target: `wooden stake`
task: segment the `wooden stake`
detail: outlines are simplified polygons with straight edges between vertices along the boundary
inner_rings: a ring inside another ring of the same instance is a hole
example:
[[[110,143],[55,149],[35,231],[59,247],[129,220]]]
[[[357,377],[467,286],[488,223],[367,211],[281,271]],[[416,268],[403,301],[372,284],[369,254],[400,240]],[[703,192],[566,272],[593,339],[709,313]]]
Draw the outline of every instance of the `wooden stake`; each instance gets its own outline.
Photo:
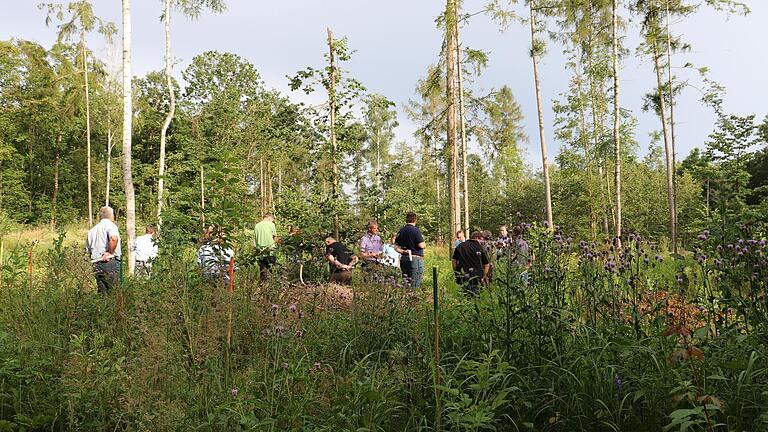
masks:
[[[434,322],[434,375],[435,385],[434,389],[435,393],[435,430],[439,432],[442,430],[441,412],[440,395],[440,391],[439,387],[441,382],[440,369],[439,329],[439,309],[438,286],[438,268],[433,265],[433,300]]]

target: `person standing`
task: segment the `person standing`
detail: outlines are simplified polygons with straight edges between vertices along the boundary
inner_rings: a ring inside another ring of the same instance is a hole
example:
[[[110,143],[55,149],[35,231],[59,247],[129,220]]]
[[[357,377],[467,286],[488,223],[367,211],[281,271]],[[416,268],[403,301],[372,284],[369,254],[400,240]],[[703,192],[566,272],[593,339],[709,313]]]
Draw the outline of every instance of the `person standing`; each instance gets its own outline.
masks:
[[[529,244],[523,237],[523,228],[518,225],[513,228],[512,235],[511,260],[520,272],[520,278],[523,283],[527,285],[529,277],[528,271],[535,257],[531,252]]]
[[[513,240],[508,233],[508,229],[507,225],[501,225],[499,228],[499,234],[496,240],[495,244],[496,252],[496,256],[497,260],[501,259],[502,257],[509,256],[513,245]]]
[[[416,226],[417,216],[413,211],[406,214],[406,223],[401,229],[395,239],[395,247],[397,252],[401,254],[400,261],[400,266],[403,276],[413,289],[419,289],[424,269],[424,250],[426,246],[423,235]]]
[[[209,227],[208,237],[204,239],[197,252],[196,259],[196,263],[201,269],[205,278],[210,281],[216,282],[222,280],[225,285],[229,283],[229,270],[230,262],[234,256],[234,250],[227,246],[224,241],[224,232],[221,228],[214,226]]]
[[[275,264],[276,260],[274,253],[276,242],[277,242],[276,229],[274,221],[274,217],[272,213],[266,213],[262,221],[255,224],[254,231],[255,236],[254,245],[259,256],[258,261],[260,272],[260,280],[265,281],[270,274],[272,266]]]
[[[464,242],[465,240],[465,235],[463,231],[462,230],[458,230],[457,232],[456,230],[456,237],[457,239],[454,245],[454,249],[458,248],[460,244]]]
[[[118,228],[114,221],[114,212],[112,208],[108,206],[100,207],[99,213],[100,221],[89,230],[87,236],[87,243],[86,247],[89,254],[97,284],[97,291],[100,293],[108,293],[117,283],[120,269],[121,247],[120,237]]]
[[[136,264],[135,271],[138,276],[149,277],[151,270],[151,261],[158,257],[158,247],[154,242],[154,238],[155,230],[153,225],[147,225],[145,229],[145,234],[139,237],[135,240],[134,247]]]
[[[490,268],[490,261],[488,256],[482,243],[483,235],[481,232],[473,232],[470,239],[464,242],[455,249],[452,258],[452,267],[456,276],[457,283],[459,283],[464,291],[471,295],[479,294],[480,286],[488,283]]]
[[[326,249],[325,257],[329,262],[330,277],[329,282],[346,285],[350,285],[352,281],[352,269],[359,259],[344,245],[331,236],[325,239]]]
[[[362,260],[362,268],[365,273],[369,274],[381,266],[381,261],[383,254],[383,243],[379,233],[378,224],[374,221],[369,221],[366,234],[361,238],[359,243]]]

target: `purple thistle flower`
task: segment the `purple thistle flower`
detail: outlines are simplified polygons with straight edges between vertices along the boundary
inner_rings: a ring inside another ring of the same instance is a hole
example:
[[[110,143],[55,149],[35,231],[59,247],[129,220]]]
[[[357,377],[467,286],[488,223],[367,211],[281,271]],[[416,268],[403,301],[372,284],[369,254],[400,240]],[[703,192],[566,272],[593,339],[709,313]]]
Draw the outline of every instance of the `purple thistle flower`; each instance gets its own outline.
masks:
[[[282,365],[282,369],[284,370],[288,370],[289,368],[289,364],[287,362],[283,362]]]
[[[297,308],[296,304],[293,304],[289,305],[289,311],[293,313],[294,312],[296,312]]]
[[[320,370],[322,366],[321,367],[321,363],[317,362],[315,363],[314,364],[314,369],[316,370]]]
[[[233,399],[237,398],[239,391],[237,387],[235,386],[233,386],[230,390],[230,394],[232,398]]]
[[[302,330],[297,330],[295,333],[295,337],[298,338],[302,338],[304,334]]]

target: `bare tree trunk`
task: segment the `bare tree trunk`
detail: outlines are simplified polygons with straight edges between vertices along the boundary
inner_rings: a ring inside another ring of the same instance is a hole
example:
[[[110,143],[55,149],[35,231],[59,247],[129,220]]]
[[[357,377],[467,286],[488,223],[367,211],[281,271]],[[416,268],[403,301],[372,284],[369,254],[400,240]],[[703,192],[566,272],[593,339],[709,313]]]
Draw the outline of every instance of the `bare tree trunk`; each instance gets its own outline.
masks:
[[[335,54],[334,40],[332,31],[328,27],[327,32],[329,51],[330,72],[329,103],[330,139],[332,154],[332,170],[333,174],[332,195],[334,210],[334,237],[339,240],[339,216],[336,208],[339,197],[339,190],[338,179],[339,181],[337,158],[337,147],[335,126],[336,114],[336,96],[335,91],[336,79]]]
[[[57,223],[57,208],[59,188],[60,159],[61,146],[62,138],[62,134],[59,130],[59,132],[56,139],[57,143],[53,167],[53,179],[52,208],[52,215],[51,224],[55,227]]]
[[[671,45],[670,15],[669,6],[669,0],[665,0],[666,12],[667,52],[667,66],[669,93],[669,110],[670,116],[669,120],[671,140],[672,183],[673,187],[674,210],[673,212],[675,233],[677,236],[678,230],[677,188],[676,161],[676,137],[675,128],[674,105],[674,85],[672,70],[671,54],[672,50]],[[677,253],[677,242],[675,237],[673,248],[674,252]]]
[[[123,170],[126,218],[126,231],[127,243],[123,249],[127,252],[128,262],[128,275],[133,277],[135,265],[135,255],[133,248],[135,237],[135,195],[132,174],[132,156],[131,152],[132,134],[132,125],[131,50],[131,0],[122,0],[123,38],[123,152]]]
[[[260,198],[260,206],[261,216],[263,216],[266,212],[265,198],[266,198],[265,188],[264,171],[264,163],[263,156],[260,160],[259,182]]]
[[[175,97],[172,79],[172,68],[173,66],[171,52],[171,12],[173,0],[164,0],[164,15],[163,15],[165,31],[165,75],[169,98],[169,110],[161,128],[160,141],[160,148],[158,178],[157,201],[157,213],[156,215],[158,227],[162,224],[161,213],[162,215],[164,184],[166,148],[167,132],[175,113]]]
[[[110,201],[111,172],[111,155],[113,144],[114,133],[111,126],[111,120],[108,119],[107,144],[107,151],[106,174],[106,182],[105,201],[105,205],[109,207]]]
[[[615,235],[618,247],[621,247],[622,225],[621,186],[621,159],[620,126],[620,115],[619,60],[618,21],[618,0],[612,0],[612,31],[613,83],[614,109],[614,122],[613,129],[614,151],[615,160],[614,171],[615,194],[616,208]]]
[[[665,155],[667,189],[669,213],[670,232],[673,252],[677,254],[677,239],[675,210],[676,204],[675,202],[673,173],[674,169],[672,159],[667,115],[666,112],[666,104],[664,94],[661,67],[659,61],[659,52],[657,42],[653,40],[653,47],[654,67],[657,80],[660,116],[662,125]]]
[[[267,159],[265,184],[266,186],[266,193],[267,211],[272,212],[274,209],[273,201],[273,197],[272,176],[271,163],[270,159]]]
[[[465,238],[469,238],[470,234],[469,209],[468,169],[467,162],[467,143],[465,114],[464,99],[463,70],[462,51],[458,18],[458,10],[456,11],[457,21],[455,28],[456,30],[456,52],[458,85],[459,115],[461,138],[462,186],[464,213],[464,220],[463,229],[465,233]]]
[[[583,142],[586,173],[586,180],[588,199],[588,203],[590,219],[590,231],[592,240],[596,240],[597,224],[597,218],[594,206],[594,199],[592,169],[591,165],[590,140],[587,123],[587,115],[584,107],[585,101],[585,96],[583,88],[582,69],[582,65],[579,61],[576,67],[578,84],[580,120],[580,140]]]
[[[91,138],[90,115],[90,102],[89,89],[88,68],[85,33],[84,30],[81,30],[81,45],[83,65],[85,93],[86,117],[86,137],[87,169],[87,183],[88,205],[88,222],[89,226],[93,226],[92,192],[92,173],[91,150]]]
[[[456,233],[461,227],[461,217],[459,199],[458,170],[458,155],[456,113],[456,76],[455,69],[457,64],[455,59],[456,51],[455,26],[457,25],[456,12],[456,0],[447,0],[446,21],[446,33],[447,45],[446,49],[447,85],[447,143],[449,151],[449,164],[448,168],[449,184],[449,221],[450,225],[449,242],[449,250],[452,254],[456,238]]]
[[[532,59],[535,84],[535,89],[537,104],[539,133],[543,171],[543,176],[545,192],[546,217],[549,228],[554,229],[553,220],[550,183],[544,125],[543,114],[537,56],[536,31],[536,15],[535,13],[534,0],[529,0],[530,16],[530,20],[532,47],[531,53]]]
[[[202,163],[200,166],[200,186],[201,196],[200,194],[201,200],[201,223],[205,225],[205,192],[204,171]]]

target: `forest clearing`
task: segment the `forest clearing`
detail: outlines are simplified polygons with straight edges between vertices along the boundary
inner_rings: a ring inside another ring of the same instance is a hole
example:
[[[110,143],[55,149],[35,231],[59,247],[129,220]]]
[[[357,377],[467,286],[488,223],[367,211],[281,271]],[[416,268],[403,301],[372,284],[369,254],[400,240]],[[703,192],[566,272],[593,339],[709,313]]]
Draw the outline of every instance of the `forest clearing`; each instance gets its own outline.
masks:
[[[0,431],[768,431],[768,112],[749,112],[764,100],[765,82],[746,82],[747,93],[728,93],[720,71],[766,57],[735,46],[768,38],[760,20],[768,15],[764,2],[725,0],[448,0],[411,4],[411,13],[367,2],[379,19],[364,18],[344,0],[319,5],[257,7],[242,0],[164,0],[152,2],[71,0],[11,7],[0,35]],[[249,38],[280,49],[255,56],[231,32],[260,12],[264,22],[249,29]],[[725,31],[715,36],[704,24],[757,29],[747,42]],[[382,26],[400,17],[402,29],[382,39]],[[734,46],[723,54],[709,36]],[[388,84],[408,91],[385,95]],[[504,40],[492,50],[483,41]]]

